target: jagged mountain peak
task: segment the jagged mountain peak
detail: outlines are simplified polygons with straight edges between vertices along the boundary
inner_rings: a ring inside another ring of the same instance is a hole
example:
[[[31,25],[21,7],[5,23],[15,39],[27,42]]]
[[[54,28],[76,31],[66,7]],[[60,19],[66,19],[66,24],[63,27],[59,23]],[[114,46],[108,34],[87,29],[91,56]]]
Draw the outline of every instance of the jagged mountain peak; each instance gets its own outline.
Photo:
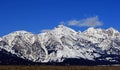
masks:
[[[115,29],[111,27],[112,28],[104,29],[91,27],[89,28],[82,33],[86,33],[85,34],[96,36],[94,35],[100,35],[106,37],[104,36],[108,37],[112,37],[110,36],[115,37],[117,35],[119,35],[119,31],[118,31]]]
[[[111,27],[106,30],[112,30],[117,31],[115,28]]]
[[[112,27],[109,28],[105,30],[108,31],[110,31],[114,33],[118,33],[120,32]]]
[[[100,28],[97,28],[91,27],[89,28],[82,33],[84,33],[90,35],[98,34],[102,34],[104,30]]]
[[[20,31],[15,31],[8,34],[2,37],[10,36],[23,35],[27,34],[31,34],[33,33],[23,30],[18,30]]]
[[[91,27],[84,31],[85,32],[89,32],[90,33],[94,32],[98,31],[96,32],[103,31],[113,31],[115,33],[120,32],[112,27],[108,28],[109,29],[104,29]]]
[[[90,33],[95,31],[97,30],[93,27],[91,27],[89,28],[83,32],[87,32]]]
[[[58,25],[58,26],[51,30],[44,31],[44,32],[39,34],[39,35],[42,34],[65,34],[72,33],[76,33],[76,31],[66,26],[62,25]]]
[[[74,36],[77,32],[76,31],[66,26],[62,25],[57,25],[59,26],[50,31],[50,33],[51,33],[56,36],[59,37],[61,37],[65,35],[68,36],[73,34]]]
[[[62,25],[58,25],[58,27],[53,30],[56,30],[61,31],[59,30],[65,31],[69,31],[76,32],[76,31],[66,26]]]
[[[30,33],[30,32],[23,30],[18,30],[20,31],[16,31],[13,33]]]
[[[66,28],[66,26],[65,26],[61,24],[62,25],[58,25],[58,28]]]
[[[12,41],[13,43],[16,39],[16,41],[19,39],[24,40],[28,42],[32,42],[33,44],[34,40],[34,34],[33,34],[30,32],[29,32],[22,30],[18,30],[20,31],[15,31],[8,34],[2,37],[2,40],[8,43],[10,47],[11,45],[12,47]]]

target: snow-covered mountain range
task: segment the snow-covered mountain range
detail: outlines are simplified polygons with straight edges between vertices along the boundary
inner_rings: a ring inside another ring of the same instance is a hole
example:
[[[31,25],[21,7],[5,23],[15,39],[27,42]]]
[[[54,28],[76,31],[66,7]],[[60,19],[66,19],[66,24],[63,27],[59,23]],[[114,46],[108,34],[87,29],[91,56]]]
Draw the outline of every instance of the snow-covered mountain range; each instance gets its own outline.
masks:
[[[10,53],[15,55],[18,57],[29,60],[35,62],[43,62],[41,63],[48,62],[63,62],[65,58],[66,59],[69,58],[73,58],[89,60],[94,61],[98,58],[98,60],[104,60],[112,62],[119,62],[115,59],[119,59],[119,57],[114,57],[108,56],[110,57],[99,58],[102,57],[104,55],[113,55],[120,56],[120,35],[119,31],[115,30],[114,28],[110,28],[105,30],[100,28],[96,29],[92,27],[82,32],[77,32],[74,30],[63,25],[60,25],[52,30],[51,30],[38,34],[34,34],[30,32],[24,31],[16,31],[2,37],[0,37],[0,48],[2,52],[2,48],[3,49]]]

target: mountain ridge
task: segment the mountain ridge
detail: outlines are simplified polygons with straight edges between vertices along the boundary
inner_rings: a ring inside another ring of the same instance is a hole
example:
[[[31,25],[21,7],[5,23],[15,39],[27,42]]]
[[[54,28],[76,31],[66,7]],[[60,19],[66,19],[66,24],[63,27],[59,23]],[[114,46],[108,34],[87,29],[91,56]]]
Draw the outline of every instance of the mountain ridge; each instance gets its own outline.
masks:
[[[49,30],[49,31],[38,34],[34,34],[30,32],[24,31],[16,31],[7,35],[4,36],[0,38],[0,49],[3,49],[15,55],[18,57],[29,60],[35,62],[40,62],[44,63],[49,62],[63,62],[65,59],[72,58],[82,59],[95,61],[95,59],[103,56],[104,55],[120,55],[120,35],[119,31],[115,30],[114,28],[110,28],[106,30],[98,28],[99,29],[92,28],[94,27],[89,28],[86,30],[82,32],[77,32],[74,30],[63,25],[59,25],[58,27],[53,29],[54,30]],[[98,60],[102,60],[111,61],[111,60],[116,61],[118,61],[114,59],[116,58],[109,57],[109,60],[108,57],[101,59]]]

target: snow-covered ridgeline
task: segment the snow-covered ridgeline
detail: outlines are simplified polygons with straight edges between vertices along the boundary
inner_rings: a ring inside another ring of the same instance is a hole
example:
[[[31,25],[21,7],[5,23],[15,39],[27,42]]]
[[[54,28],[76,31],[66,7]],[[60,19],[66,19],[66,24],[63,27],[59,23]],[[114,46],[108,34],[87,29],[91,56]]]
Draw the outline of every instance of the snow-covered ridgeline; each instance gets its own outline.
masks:
[[[98,28],[99,29],[92,28],[94,27],[89,28],[83,32],[80,32],[82,31],[77,32],[74,30],[70,28],[63,25],[59,25],[58,27],[53,29],[54,30],[47,31],[43,33],[37,34],[32,34],[31,32],[23,31],[17,31],[4,36],[0,38],[0,48],[3,49],[4,49],[11,53],[16,55],[21,58],[27,59],[36,62],[50,62],[52,61],[57,62],[61,62],[66,58],[81,58],[90,60],[94,60],[96,58],[101,56],[101,54],[113,54],[120,55],[120,35],[119,31],[116,30],[112,28],[110,28],[106,30]]]

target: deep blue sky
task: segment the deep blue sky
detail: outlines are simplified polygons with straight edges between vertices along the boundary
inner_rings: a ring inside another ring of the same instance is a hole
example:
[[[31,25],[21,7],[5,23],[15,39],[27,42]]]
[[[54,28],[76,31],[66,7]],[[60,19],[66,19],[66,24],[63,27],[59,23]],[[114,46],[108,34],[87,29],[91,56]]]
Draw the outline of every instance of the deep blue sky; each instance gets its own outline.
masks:
[[[100,28],[105,28],[105,29],[110,27],[114,27],[116,29],[120,31],[120,0],[0,0],[0,36],[2,36],[11,32],[18,30],[24,30],[29,31],[34,33],[38,33],[43,29],[51,29],[57,26],[61,21],[65,21],[74,20],[72,19],[78,20],[94,16],[98,16],[100,21],[103,22],[103,26],[100,26]],[[88,27],[83,27],[69,26],[72,28],[76,30],[80,30],[82,31],[86,29]]]

